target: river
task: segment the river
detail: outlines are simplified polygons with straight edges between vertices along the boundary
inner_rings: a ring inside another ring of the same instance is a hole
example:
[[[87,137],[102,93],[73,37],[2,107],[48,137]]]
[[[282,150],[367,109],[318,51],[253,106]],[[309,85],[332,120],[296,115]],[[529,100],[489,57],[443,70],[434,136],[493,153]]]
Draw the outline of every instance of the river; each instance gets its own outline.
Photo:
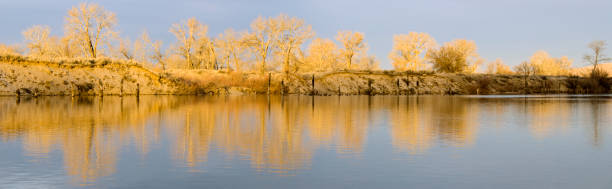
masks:
[[[210,188],[612,188],[612,96],[543,95],[539,96],[267,96],[207,96],[75,97],[44,97],[34,98],[0,97],[0,188],[183,188],[187,187]]]

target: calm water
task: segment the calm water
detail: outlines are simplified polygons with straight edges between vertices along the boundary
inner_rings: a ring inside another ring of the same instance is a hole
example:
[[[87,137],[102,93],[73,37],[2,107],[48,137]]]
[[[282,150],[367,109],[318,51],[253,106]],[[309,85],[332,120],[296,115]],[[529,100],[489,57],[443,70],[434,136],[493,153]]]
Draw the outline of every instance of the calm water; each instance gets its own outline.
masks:
[[[91,97],[87,98],[49,97],[34,99],[0,97],[0,188],[133,188],[137,187],[164,188],[204,187],[209,188],[512,188],[612,188],[612,96],[436,96],[404,97],[390,96],[318,97],[300,96],[278,97],[196,97],[146,96],[139,99],[132,97]]]

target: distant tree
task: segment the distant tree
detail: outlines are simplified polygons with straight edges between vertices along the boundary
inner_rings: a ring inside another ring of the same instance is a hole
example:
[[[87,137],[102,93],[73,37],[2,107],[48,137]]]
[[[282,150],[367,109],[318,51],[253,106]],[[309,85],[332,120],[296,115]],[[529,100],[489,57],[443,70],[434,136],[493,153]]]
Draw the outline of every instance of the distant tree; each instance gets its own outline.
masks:
[[[528,62],[525,61],[520,64],[514,67],[514,70],[517,74],[521,75],[526,76],[534,75],[536,72],[534,67]]]
[[[361,53],[365,53],[367,46],[364,40],[364,34],[360,32],[344,31],[339,31],[335,39],[340,42],[344,48],[340,52],[341,56],[346,64],[346,69],[352,69],[353,58],[357,55]]]
[[[0,42],[0,55],[14,55],[19,54],[19,50],[14,46],[2,44]]]
[[[361,56],[357,61],[357,69],[363,70],[367,70],[369,71],[374,70],[378,70],[380,69],[379,64],[380,66],[380,63],[376,58],[375,56]]]
[[[236,50],[237,46],[237,40],[236,33],[233,29],[229,29],[224,32],[225,33],[220,33],[218,37],[214,39],[214,43],[217,49],[219,49],[218,52],[219,56],[221,57],[221,61],[225,62],[225,66],[227,70],[231,70],[231,60],[232,52]]]
[[[305,25],[304,20],[294,17],[289,17],[284,14],[282,14],[275,18],[274,18],[280,27],[278,36],[277,45],[279,49],[280,54],[283,60],[282,70],[285,72],[289,72],[291,70],[297,71],[298,65],[295,64],[296,60],[292,65],[292,59],[294,59],[296,51],[300,51],[300,47],[306,40],[311,38],[315,34],[312,30],[310,25]]]
[[[546,51],[538,51],[530,58],[529,63],[533,67],[534,74],[541,75],[550,75],[552,76],[567,75],[569,74],[572,61],[565,56],[559,58],[555,58],[551,57]]]
[[[429,34],[425,33],[411,32],[407,34],[394,35],[393,40],[393,48],[388,57],[392,60],[392,64],[397,71],[402,71],[409,70],[416,71],[424,68],[425,66],[424,54],[427,50],[432,48],[436,46],[436,42]]]
[[[133,55],[135,60],[142,64],[146,65],[150,64],[148,54],[150,54],[151,49],[149,44],[151,43],[151,40],[147,31],[143,31],[140,35],[133,43]]]
[[[490,74],[507,75],[514,74],[514,73],[510,68],[509,66],[505,65],[501,59],[496,59],[495,61],[488,64],[487,68],[486,73]]]
[[[202,43],[202,38],[206,38],[207,30],[208,29],[206,25],[204,25],[194,18],[191,18],[186,21],[179,23],[173,24],[169,31],[174,34],[178,41],[174,47],[177,54],[183,57],[186,61],[189,69],[195,69],[193,53],[195,53],[198,44],[195,43]]]
[[[49,53],[49,50],[48,43],[50,31],[50,27],[48,26],[35,25],[35,26],[29,28],[23,31],[22,34],[23,35],[26,42],[26,45],[29,51],[29,54],[33,56],[42,56]]]
[[[165,72],[167,69],[167,62],[165,61],[166,55],[167,53],[162,52],[162,45],[163,45],[162,41],[157,40],[157,41],[151,43],[151,53],[150,58],[158,64],[162,68],[162,72]]]
[[[197,67],[200,68],[209,69],[219,69],[219,65],[217,62],[217,56],[216,54],[214,41],[206,36],[204,36],[196,40],[196,41],[194,59]]]
[[[248,47],[244,41],[243,36],[244,38],[244,33],[238,33],[231,29],[227,29],[224,33],[220,34],[215,40],[214,39],[216,48],[219,49],[219,55],[222,59],[221,61],[225,62],[225,65],[228,70],[233,69],[237,71],[243,71],[245,68],[245,61],[242,60],[242,56],[244,52]]]
[[[73,58],[79,56],[82,51],[81,49],[80,51],[80,46],[76,44],[74,40],[73,40],[68,36],[61,37],[55,36],[50,36],[43,45],[47,47],[43,56],[45,57],[58,58],[56,57]]]
[[[427,54],[427,58],[430,59],[433,64],[433,68],[437,71],[442,72],[452,73],[465,72],[473,72],[481,61],[480,61],[476,46],[474,42],[462,39],[458,39],[446,43],[438,49],[433,49],[429,50]]]
[[[598,40],[591,42],[588,46],[588,48],[592,51],[591,53],[593,54],[585,54],[583,59],[592,65],[593,65],[592,75],[594,75],[597,71],[599,63],[602,62],[611,61],[612,59],[606,56],[603,51],[605,51],[607,47],[606,48],[607,44],[605,41],[599,40]]]
[[[523,76],[524,80],[524,90],[527,90],[528,86],[528,80],[527,80],[530,76],[535,74],[536,73],[536,69],[528,62],[525,61],[520,64],[514,67],[516,74]]]
[[[82,51],[81,49],[81,45],[80,45],[68,35],[56,40],[57,40],[56,43],[59,48],[53,48],[59,50],[57,53],[59,57],[64,57],[73,58],[79,56]]]
[[[107,11],[102,7],[94,3],[82,3],[77,6],[69,10],[66,19],[66,24],[65,26],[66,34],[73,40],[85,51],[88,56],[95,58],[100,55],[100,51],[99,47],[105,43],[108,43],[109,38],[113,37],[116,33],[112,30],[117,21],[114,13]]]
[[[327,39],[315,38],[309,46],[307,50],[307,54],[305,63],[300,70],[305,71],[321,71],[338,70],[343,66],[339,64],[339,50],[336,45],[332,40]]]
[[[251,31],[245,37],[245,41],[248,46],[252,48],[252,52],[255,53],[255,57],[259,62],[258,68],[261,73],[264,73],[267,68],[267,60],[271,57],[268,57],[272,54],[276,47],[275,45],[279,37],[281,30],[281,26],[276,18],[259,17],[251,23]]]
[[[133,60],[134,58],[132,50],[132,43],[130,39],[126,38],[124,39],[119,39],[119,46],[116,48],[117,58],[122,58],[128,60]]]

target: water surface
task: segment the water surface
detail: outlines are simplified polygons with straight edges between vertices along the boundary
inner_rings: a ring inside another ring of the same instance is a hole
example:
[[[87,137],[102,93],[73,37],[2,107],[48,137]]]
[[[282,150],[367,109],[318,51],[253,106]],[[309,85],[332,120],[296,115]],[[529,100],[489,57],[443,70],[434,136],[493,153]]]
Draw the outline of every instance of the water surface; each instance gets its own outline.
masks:
[[[379,96],[312,97],[308,96],[192,97],[163,96],[123,97],[54,97],[32,98],[0,97],[0,188],[182,188],[186,187],[215,188],[612,188],[612,102],[612,96],[421,96],[417,97]]]

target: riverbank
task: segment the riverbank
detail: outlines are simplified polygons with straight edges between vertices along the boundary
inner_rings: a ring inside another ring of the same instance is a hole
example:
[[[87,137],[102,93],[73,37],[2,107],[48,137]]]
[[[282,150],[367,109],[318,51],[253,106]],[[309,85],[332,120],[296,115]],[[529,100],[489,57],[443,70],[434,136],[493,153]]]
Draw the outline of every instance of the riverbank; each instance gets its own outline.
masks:
[[[299,74],[272,72],[264,74],[251,72],[232,72],[205,70],[188,70],[178,69],[162,71],[154,71],[142,66],[136,62],[104,59],[88,60],[40,60],[19,56],[0,56],[0,95],[85,95],[146,95],[161,94],[184,95],[233,95],[278,94],[331,95],[369,95],[460,94],[536,94],[559,93],[575,94],[598,93],[610,93],[610,86],[612,79],[608,78],[596,80],[580,77],[536,76],[473,74],[445,74],[429,72],[361,71],[343,71]]]

